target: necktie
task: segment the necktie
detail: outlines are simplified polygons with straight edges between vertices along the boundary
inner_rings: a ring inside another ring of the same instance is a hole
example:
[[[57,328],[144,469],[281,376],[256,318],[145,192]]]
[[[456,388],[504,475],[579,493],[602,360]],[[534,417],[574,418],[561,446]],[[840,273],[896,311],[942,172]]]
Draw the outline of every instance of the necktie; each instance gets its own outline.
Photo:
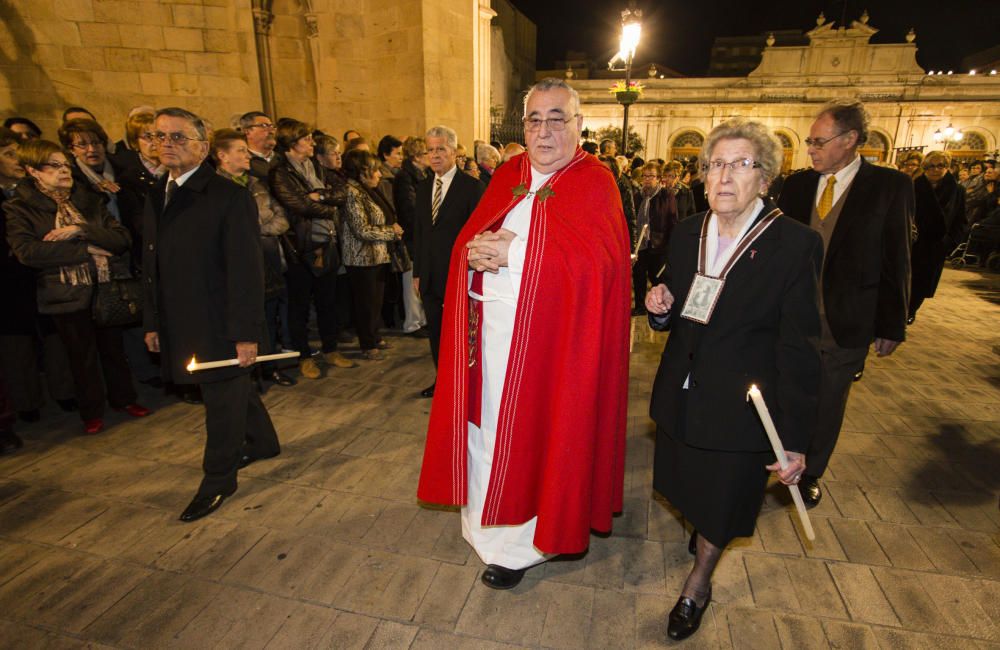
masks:
[[[821,195],[817,208],[818,215],[821,220],[825,219],[833,207],[834,188],[836,181],[835,175],[830,175],[826,185]]]
[[[164,207],[168,206],[172,198],[178,187],[177,183],[172,179],[170,179],[166,187]]]
[[[436,224],[439,210],[442,200],[443,181],[438,177],[435,181],[435,188],[432,203],[432,225]]]

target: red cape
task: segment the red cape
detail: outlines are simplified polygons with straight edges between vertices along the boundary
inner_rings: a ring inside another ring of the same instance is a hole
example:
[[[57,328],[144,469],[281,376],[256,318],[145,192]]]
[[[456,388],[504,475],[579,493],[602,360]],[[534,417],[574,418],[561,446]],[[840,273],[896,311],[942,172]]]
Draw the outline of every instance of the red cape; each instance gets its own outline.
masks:
[[[545,553],[577,553],[588,548],[590,530],[610,531],[613,513],[622,509],[627,399],[631,281],[629,239],[619,192],[610,171],[593,156],[578,149],[572,161],[549,180],[553,195],[535,201],[499,418],[493,465],[482,525],[518,525],[538,516],[534,545]],[[506,214],[525,196],[513,196],[517,186],[530,187],[531,166],[524,153],[497,169],[480,203],[457,238],[451,257],[445,300],[438,374],[417,498],[434,504],[463,505],[467,502],[468,343],[467,242],[480,232],[499,229]]]

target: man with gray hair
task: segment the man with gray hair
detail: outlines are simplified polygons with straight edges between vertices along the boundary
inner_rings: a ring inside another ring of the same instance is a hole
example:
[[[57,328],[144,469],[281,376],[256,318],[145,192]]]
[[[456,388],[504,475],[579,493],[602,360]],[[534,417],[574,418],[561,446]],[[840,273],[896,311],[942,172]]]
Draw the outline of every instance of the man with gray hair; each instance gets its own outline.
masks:
[[[890,355],[905,338],[910,280],[910,233],[915,203],[913,183],[906,174],[869,163],[857,153],[868,137],[869,121],[865,107],[857,100],[836,100],[822,107],[805,140],[813,169],[796,173],[786,179],[777,203],[783,212],[818,231],[824,241],[824,263],[820,279],[821,341],[821,378],[817,426],[806,454],[809,464],[800,484],[804,501],[811,507],[819,503],[822,493],[819,484],[839,436],[853,379],[862,371],[871,343],[879,357]]]
[[[242,115],[239,119],[239,130],[245,135],[251,156],[251,175],[266,181],[270,170],[278,160],[275,153],[276,141],[276,129],[270,117],[265,113],[258,111],[252,111]]]
[[[462,506],[462,533],[487,567],[480,579],[492,589],[510,589],[519,583],[527,569],[557,554],[580,553],[588,547],[591,530],[608,531],[622,503],[627,396],[630,268],[629,237],[616,182],[607,167],[579,147],[582,122],[578,95],[565,81],[546,78],[528,92],[523,120],[527,151],[499,167],[452,253],[445,297],[438,384],[432,407],[418,495],[424,501]]]
[[[483,185],[473,177],[459,171],[457,167],[457,133],[447,126],[435,126],[428,131],[425,138],[431,174],[418,185],[416,195],[416,213],[414,238],[413,285],[421,298],[425,312],[432,356],[436,367],[438,363],[442,321],[442,311],[449,270],[449,261],[456,238],[477,205],[483,192]],[[423,397],[433,397],[436,383],[420,391]]]

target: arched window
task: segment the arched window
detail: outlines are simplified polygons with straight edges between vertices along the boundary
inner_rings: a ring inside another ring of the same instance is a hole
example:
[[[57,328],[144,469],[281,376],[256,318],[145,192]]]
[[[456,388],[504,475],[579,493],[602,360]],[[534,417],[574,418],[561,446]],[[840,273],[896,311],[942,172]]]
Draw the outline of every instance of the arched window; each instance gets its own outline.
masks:
[[[787,134],[777,130],[775,133],[782,146],[783,152],[783,157],[781,169],[782,173],[788,173],[791,169],[792,161],[794,153],[794,146],[791,137]]]
[[[867,142],[862,145],[859,149],[860,155],[870,162],[875,163],[887,160],[890,144],[886,136],[877,131],[871,130],[868,134]]]
[[[962,140],[957,143],[951,144],[947,146],[947,150],[951,153],[953,160],[960,162],[970,162],[976,160],[982,160],[985,156],[988,147],[986,139],[983,135],[974,131],[963,131],[964,136]]]
[[[696,157],[700,151],[704,143],[704,137],[696,131],[689,130],[680,133],[673,141],[670,152],[670,159],[678,159]]]

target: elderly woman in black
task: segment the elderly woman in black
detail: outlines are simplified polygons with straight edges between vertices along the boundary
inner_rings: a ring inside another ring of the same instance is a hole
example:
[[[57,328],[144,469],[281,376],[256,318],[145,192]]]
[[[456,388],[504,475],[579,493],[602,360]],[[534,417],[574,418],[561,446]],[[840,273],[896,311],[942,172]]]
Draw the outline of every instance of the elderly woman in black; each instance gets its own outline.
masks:
[[[368,151],[354,150],[344,155],[343,168],[348,178],[342,241],[343,259],[351,283],[355,324],[363,357],[371,361],[384,358],[380,350],[391,347],[378,337],[378,323],[386,279],[391,260],[387,244],[401,239],[403,229],[396,223],[387,223],[387,216],[393,213],[385,198],[377,190],[381,177],[379,159]]]
[[[710,210],[676,224],[668,250],[669,280],[650,289],[645,301],[652,327],[671,331],[654,383],[650,412],[657,425],[653,487],[676,507],[695,530],[689,548],[697,557],[668,621],[668,636],[680,640],[695,632],[711,599],[711,576],[723,550],[734,537],[753,535],[770,470],[785,484],[797,484],[806,466],[804,454],[813,428],[820,378],[818,284],[822,255],[821,236],[781,213],[765,198],[769,183],[779,172],[783,153],[780,144],[762,123],[734,119],[712,130],[700,155]],[[759,418],[746,397],[752,383],[761,389],[789,455],[789,468],[780,471]]]
[[[338,338],[336,310],[336,281],[339,258],[337,243],[337,224],[340,218],[339,209],[345,199],[343,188],[330,186],[313,160],[314,142],[312,131],[307,124],[294,120],[287,120],[278,125],[276,150],[283,156],[271,169],[269,176],[270,192],[284,208],[294,237],[290,238],[296,249],[286,254],[289,328],[293,346],[301,353],[299,367],[303,377],[314,380],[320,377],[320,369],[312,358],[307,329],[311,302],[315,304],[323,355],[327,364],[342,368],[356,367],[356,363],[346,358],[337,350]]]
[[[943,151],[931,151],[923,158],[923,174],[914,179],[916,239],[913,243],[911,255],[911,285],[908,320],[908,324],[912,324],[920,307],[925,299],[934,296],[943,268],[946,256],[963,240],[966,230],[966,214],[965,193],[950,172],[951,155]]]
[[[124,351],[121,327],[99,327],[94,321],[91,307],[96,284],[110,281],[110,257],[127,252],[131,242],[128,230],[110,216],[99,194],[74,186],[70,163],[58,145],[42,139],[22,144],[18,152],[19,160],[30,178],[18,184],[15,197],[4,204],[9,242],[19,262],[37,270],[37,298],[39,313],[52,315],[58,332],[67,349],[85,433],[94,434],[102,431],[106,385],[107,399],[112,407],[136,417],[147,416],[151,411],[136,403],[136,393]]]

